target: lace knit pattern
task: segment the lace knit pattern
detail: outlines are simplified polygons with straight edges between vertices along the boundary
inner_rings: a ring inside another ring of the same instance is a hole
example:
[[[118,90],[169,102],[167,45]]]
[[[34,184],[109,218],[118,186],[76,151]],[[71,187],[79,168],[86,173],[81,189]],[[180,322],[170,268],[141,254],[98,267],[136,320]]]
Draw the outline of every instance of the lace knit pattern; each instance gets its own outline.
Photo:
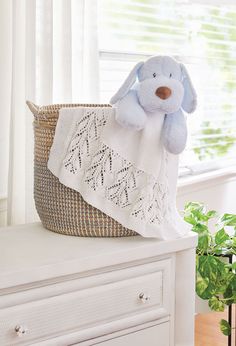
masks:
[[[83,183],[104,198],[107,199],[120,208],[128,211],[130,216],[150,224],[159,225],[169,213],[168,202],[168,190],[167,177],[163,176],[159,181],[154,177],[141,170],[137,169],[133,164],[122,157],[117,153],[102,142],[102,133],[107,121],[107,114],[102,108],[95,111],[91,109],[85,109],[83,116],[76,124],[74,132],[65,157],[63,161],[64,168],[73,175],[82,176]],[[167,157],[163,160],[165,165]]]

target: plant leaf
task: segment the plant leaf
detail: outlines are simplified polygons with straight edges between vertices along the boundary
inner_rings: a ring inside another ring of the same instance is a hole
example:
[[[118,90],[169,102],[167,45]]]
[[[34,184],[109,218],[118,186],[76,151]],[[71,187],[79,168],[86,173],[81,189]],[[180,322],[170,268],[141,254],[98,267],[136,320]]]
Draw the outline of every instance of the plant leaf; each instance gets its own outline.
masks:
[[[208,227],[206,225],[199,223],[197,223],[192,229],[193,231],[199,234],[207,232],[205,233],[208,233],[209,232]]]
[[[211,310],[219,312],[223,312],[225,307],[224,303],[217,298],[218,297],[213,296],[213,297],[209,299],[208,304]]]
[[[195,225],[197,223],[196,219],[191,215],[193,214],[185,214],[184,219],[186,222],[192,225]]]
[[[218,214],[215,210],[211,210],[209,211],[208,211],[206,215],[207,215],[208,219],[213,218],[218,216]]]
[[[236,303],[236,274],[235,274],[231,272],[228,274],[227,285],[228,286],[226,286],[223,294],[224,298],[227,298],[227,302],[226,300],[227,305],[230,305]]]
[[[198,249],[203,252],[207,252],[209,244],[209,237],[208,233],[203,233],[205,234],[199,234],[198,239]]]
[[[230,239],[230,236],[226,233],[224,228],[220,229],[215,235],[215,241],[217,245],[220,245],[224,243],[225,241]]]
[[[231,250],[232,254],[236,255],[236,235],[235,235],[232,240],[232,249]]]
[[[209,282],[208,278],[203,278],[198,272],[196,280],[196,292],[198,295],[198,296],[202,298],[203,296],[203,294],[207,288],[209,284]]]
[[[196,271],[198,271],[199,265],[199,257],[196,253],[196,260],[195,258],[196,267]]]
[[[230,226],[236,226],[236,214],[226,214],[228,213],[224,214],[221,218],[221,221],[224,222],[225,225]]]
[[[220,328],[223,334],[227,336],[229,336],[231,333],[231,327],[229,323],[227,323],[229,322],[223,319],[221,319],[220,324]]]
[[[198,202],[189,202],[185,204],[184,210],[188,211],[186,210],[202,210],[204,209],[204,205],[202,203]]]
[[[204,278],[208,278],[210,283],[216,285],[218,285],[221,280],[224,279],[225,275],[227,275],[229,270],[228,271],[227,264],[222,261],[218,258],[214,256],[210,255],[205,255],[207,256],[199,256],[199,271],[200,275]]]
[[[199,223],[198,223],[193,226],[192,231],[198,233],[198,250],[204,253],[205,252],[209,249],[208,248],[210,240],[210,236],[208,228],[206,225]]]

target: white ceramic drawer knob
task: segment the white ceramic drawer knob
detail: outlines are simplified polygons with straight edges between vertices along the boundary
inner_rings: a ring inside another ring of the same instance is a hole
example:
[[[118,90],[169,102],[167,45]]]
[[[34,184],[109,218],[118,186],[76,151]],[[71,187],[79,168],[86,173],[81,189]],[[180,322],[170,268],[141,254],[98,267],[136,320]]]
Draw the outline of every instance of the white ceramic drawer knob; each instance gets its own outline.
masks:
[[[25,335],[28,331],[27,327],[19,325],[18,324],[15,328],[15,331],[18,336],[22,336]]]
[[[148,302],[151,298],[150,299],[150,295],[144,293],[140,293],[139,295],[139,299],[144,303]]]

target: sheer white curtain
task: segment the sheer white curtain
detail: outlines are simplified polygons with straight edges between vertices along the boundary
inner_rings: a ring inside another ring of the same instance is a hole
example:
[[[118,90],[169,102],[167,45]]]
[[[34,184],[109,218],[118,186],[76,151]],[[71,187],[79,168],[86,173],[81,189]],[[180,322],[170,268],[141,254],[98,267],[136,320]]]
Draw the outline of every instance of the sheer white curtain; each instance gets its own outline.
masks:
[[[98,77],[99,66],[97,38],[97,0],[1,0],[0,9],[0,18],[1,25],[0,42],[3,53],[0,62],[1,81],[0,96],[1,101],[0,110],[1,123],[0,130],[0,142],[2,146],[0,150],[0,197],[6,195],[7,199],[7,219],[9,224],[15,224],[35,221],[36,217],[33,199],[33,139],[32,116],[24,103],[28,99],[38,104],[62,103],[67,102],[99,102]]]

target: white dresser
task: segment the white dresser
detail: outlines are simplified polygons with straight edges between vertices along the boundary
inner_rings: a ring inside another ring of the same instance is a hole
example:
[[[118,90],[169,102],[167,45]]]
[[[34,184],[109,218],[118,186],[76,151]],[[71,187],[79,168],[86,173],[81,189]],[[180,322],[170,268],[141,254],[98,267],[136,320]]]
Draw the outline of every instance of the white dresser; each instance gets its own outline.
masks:
[[[107,346],[194,346],[194,285],[196,235],[192,233],[184,238],[171,241],[161,241],[139,237],[119,238],[82,238],[59,235],[46,230],[39,223],[29,225],[0,229],[0,346],[22,345],[47,346],[75,345],[84,346],[92,345]]]

